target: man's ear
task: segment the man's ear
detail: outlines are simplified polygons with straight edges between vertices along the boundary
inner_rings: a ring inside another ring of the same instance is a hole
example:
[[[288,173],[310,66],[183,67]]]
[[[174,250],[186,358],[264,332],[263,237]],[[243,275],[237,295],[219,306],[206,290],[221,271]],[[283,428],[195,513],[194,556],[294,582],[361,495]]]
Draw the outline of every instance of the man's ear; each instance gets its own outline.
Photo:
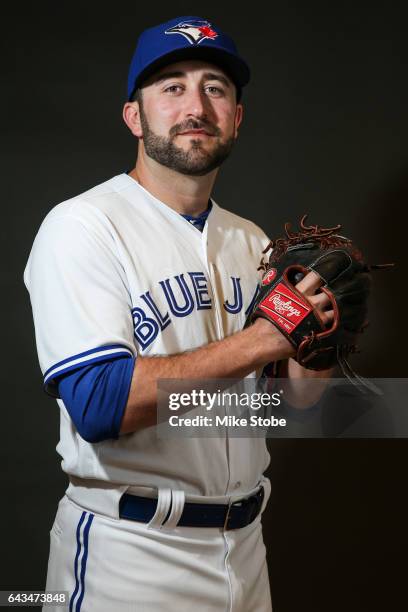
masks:
[[[124,104],[122,116],[124,121],[134,136],[140,139],[143,135],[140,118],[139,102],[135,101],[133,102],[127,102]]]
[[[234,122],[235,124],[234,137],[237,138],[238,134],[239,127],[241,124],[243,117],[243,105],[240,103],[236,105],[235,118]]]

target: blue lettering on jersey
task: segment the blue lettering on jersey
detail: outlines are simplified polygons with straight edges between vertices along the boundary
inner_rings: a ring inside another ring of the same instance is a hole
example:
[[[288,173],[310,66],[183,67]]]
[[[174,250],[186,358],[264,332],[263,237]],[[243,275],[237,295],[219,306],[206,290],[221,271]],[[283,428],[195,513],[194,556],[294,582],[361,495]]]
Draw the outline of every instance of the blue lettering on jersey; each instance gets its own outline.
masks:
[[[190,314],[194,308],[194,302],[193,297],[187,285],[183,273],[174,277],[178,284],[182,293],[184,301],[183,305],[178,304],[170,284],[170,279],[166,279],[163,281],[159,281],[159,283],[162,287],[169,305],[171,312],[177,317],[184,317]]]
[[[254,306],[256,300],[260,291],[260,285],[257,285],[254,294],[248,307],[245,312],[246,317],[250,313]]]
[[[211,309],[211,299],[208,294],[207,284],[207,280],[202,272],[188,272],[192,280],[196,298],[197,308],[198,310],[207,309]],[[207,299],[203,296],[208,296],[208,299]]]
[[[183,273],[160,281],[159,282],[170,311],[176,317],[185,317],[189,315],[195,310],[204,310],[212,308],[212,301],[208,289],[208,282],[203,272],[187,272],[192,286],[191,290]],[[169,312],[161,311],[149,290],[139,296],[152,316],[139,306],[131,310],[134,322],[134,331],[135,337],[143,351],[155,340],[159,333],[169,326],[172,322]],[[227,313],[235,315],[241,312],[243,308],[243,295],[240,278],[231,276],[233,295],[232,304],[227,298],[222,305]],[[259,291],[258,285],[245,314],[246,316],[253,306]]]
[[[134,322],[134,334],[142,349],[146,348],[152,343],[159,333],[159,324],[152,318],[147,316],[141,308],[137,307],[132,309],[132,314]]]
[[[162,315],[158,307],[151,296],[149,291],[145,292],[147,293],[140,295],[141,299],[143,299],[155,316],[160,326],[162,332],[171,322],[169,313]]]
[[[227,300],[223,303],[225,310],[231,314],[236,314],[240,312],[243,306],[242,291],[240,283],[240,277],[231,277],[233,283],[234,295],[234,301],[232,305]]]

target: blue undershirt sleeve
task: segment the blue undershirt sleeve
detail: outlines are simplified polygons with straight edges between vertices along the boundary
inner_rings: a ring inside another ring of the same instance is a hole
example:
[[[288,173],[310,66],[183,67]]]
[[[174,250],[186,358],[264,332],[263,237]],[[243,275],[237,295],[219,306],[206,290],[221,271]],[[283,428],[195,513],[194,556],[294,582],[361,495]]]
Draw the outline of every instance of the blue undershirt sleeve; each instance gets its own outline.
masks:
[[[94,443],[109,439],[118,439],[122,418],[126,407],[136,358],[122,357],[106,362],[87,365],[66,374],[58,380],[58,391],[71,418],[82,438],[88,442]]]

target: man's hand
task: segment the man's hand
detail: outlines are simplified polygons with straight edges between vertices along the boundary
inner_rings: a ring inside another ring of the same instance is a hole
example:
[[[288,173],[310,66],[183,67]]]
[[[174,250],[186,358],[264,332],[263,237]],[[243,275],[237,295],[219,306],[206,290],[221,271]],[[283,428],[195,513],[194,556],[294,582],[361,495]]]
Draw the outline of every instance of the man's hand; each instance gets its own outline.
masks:
[[[331,306],[331,302],[327,295],[318,289],[323,285],[323,281],[317,273],[310,271],[294,287],[303,294],[314,307],[324,326],[328,327],[332,324],[334,317],[334,312]],[[269,321],[261,317],[254,322],[254,326],[258,326],[259,331],[263,336],[263,341],[267,343],[269,340],[274,350],[278,342],[284,351],[288,352],[287,357],[294,357],[296,354],[296,349],[282,333],[278,329],[278,328]]]
[[[330,327],[334,319],[334,314],[329,297],[324,292],[320,291],[320,288],[324,283],[321,277],[314,271],[311,271],[305,275],[303,279],[295,285],[295,288],[304,295],[317,311],[325,327]]]

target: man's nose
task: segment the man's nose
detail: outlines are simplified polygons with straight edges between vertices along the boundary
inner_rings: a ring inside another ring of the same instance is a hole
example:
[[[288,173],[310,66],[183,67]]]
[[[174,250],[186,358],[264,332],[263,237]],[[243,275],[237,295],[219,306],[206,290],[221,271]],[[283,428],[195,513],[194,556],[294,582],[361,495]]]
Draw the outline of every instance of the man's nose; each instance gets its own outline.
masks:
[[[208,113],[208,100],[205,94],[200,88],[190,90],[190,91],[186,97],[186,106],[185,110],[187,115],[197,117],[206,117]]]

